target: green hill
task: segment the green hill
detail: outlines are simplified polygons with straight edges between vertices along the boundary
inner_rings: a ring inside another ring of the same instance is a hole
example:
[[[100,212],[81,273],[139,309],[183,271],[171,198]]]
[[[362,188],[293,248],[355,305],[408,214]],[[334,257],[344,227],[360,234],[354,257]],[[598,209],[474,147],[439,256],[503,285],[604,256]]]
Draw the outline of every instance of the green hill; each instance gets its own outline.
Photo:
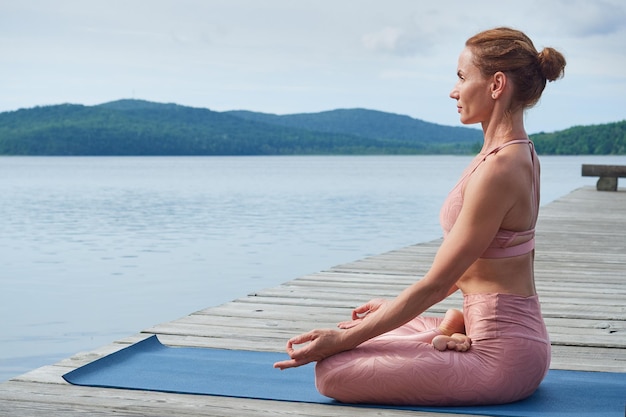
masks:
[[[428,144],[476,143],[482,141],[482,133],[476,129],[457,127],[444,126],[427,122],[407,116],[364,109],[340,109],[316,113],[296,114],[279,116],[277,115],[244,111],[231,111],[225,113],[249,120],[280,126],[296,128],[319,132],[347,134],[367,138],[412,143],[418,142]]]
[[[364,109],[343,109],[307,114],[277,115],[244,111],[217,112],[205,109],[137,100],[121,100],[94,106],[67,104],[39,107],[0,113],[0,155],[283,155],[342,154],[467,154],[477,152],[482,142],[482,131],[472,128],[443,126],[400,115]],[[580,126],[558,132],[532,135],[540,154],[626,154],[626,121],[615,123],[593,126]]]
[[[94,106],[64,104],[0,113],[0,154],[11,155],[279,155],[302,154],[407,154],[430,153],[468,153],[475,144],[480,142],[480,133],[477,129],[452,128],[431,124],[406,117],[379,112],[370,112],[376,115],[376,123],[380,126],[392,126],[397,118],[404,118],[406,126],[389,135],[381,135],[379,126],[377,134],[366,134],[367,128],[354,128],[368,111],[358,110],[343,110],[307,115],[308,123],[272,122],[272,115],[244,112],[215,112],[211,110],[136,100],[121,100]],[[437,143],[442,134],[439,130],[445,131],[448,136],[444,144]],[[323,128],[329,118],[334,119],[332,128]],[[432,133],[416,132],[416,125],[426,132]]]

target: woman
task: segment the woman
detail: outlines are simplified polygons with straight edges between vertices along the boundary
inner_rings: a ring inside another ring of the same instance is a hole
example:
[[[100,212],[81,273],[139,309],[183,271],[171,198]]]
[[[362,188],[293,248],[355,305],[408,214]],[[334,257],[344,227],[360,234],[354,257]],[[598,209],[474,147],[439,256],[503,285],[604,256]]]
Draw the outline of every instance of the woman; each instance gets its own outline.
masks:
[[[343,402],[407,405],[462,405],[506,403],[522,399],[533,393],[547,372],[550,361],[550,343],[542,317],[534,283],[534,232],[539,206],[539,162],[523,125],[523,112],[538,102],[547,81],[554,81],[563,75],[566,60],[558,51],[547,47],[539,53],[524,33],[507,28],[498,28],[479,33],[468,40],[458,60],[458,81],[450,95],[456,102],[462,124],[481,123],[485,141],[481,151],[468,167],[442,207],[440,218],[444,232],[444,239],[427,274],[390,301],[374,300],[354,309],[351,321],[339,323],[340,330],[314,330],[288,340],[287,351],[291,359],[276,363],[275,367],[283,369],[316,361],[316,385],[321,393]],[[459,289],[465,294],[463,312],[449,310],[443,319],[420,317],[420,313]]]

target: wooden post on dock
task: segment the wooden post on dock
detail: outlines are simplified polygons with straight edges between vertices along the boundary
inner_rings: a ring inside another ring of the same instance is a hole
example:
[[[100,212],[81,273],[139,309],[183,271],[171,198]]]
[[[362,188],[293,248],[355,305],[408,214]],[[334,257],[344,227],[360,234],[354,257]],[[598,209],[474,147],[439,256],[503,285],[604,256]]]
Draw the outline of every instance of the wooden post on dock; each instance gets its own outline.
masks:
[[[582,164],[582,176],[599,177],[596,187],[598,191],[617,191],[618,185],[618,177],[626,177],[626,166],[614,165],[598,165]]]

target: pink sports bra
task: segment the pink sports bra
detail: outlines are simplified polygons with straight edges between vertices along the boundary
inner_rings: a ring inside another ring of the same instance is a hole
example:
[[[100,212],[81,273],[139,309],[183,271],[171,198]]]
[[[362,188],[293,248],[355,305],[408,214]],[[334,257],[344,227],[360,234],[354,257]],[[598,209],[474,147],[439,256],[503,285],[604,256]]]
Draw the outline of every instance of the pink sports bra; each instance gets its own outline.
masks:
[[[452,228],[460,213],[463,203],[463,192],[465,184],[471,175],[488,156],[496,153],[503,148],[510,145],[523,143],[530,145],[531,156],[533,167],[533,179],[532,206],[534,209],[532,228],[528,230],[519,232],[503,229],[499,229],[486,251],[481,256],[481,258],[503,258],[517,256],[528,253],[534,249],[535,243],[535,226],[537,219],[539,208],[539,169],[533,143],[527,139],[513,140],[490,150],[486,153],[477,155],[463,173],[460,179],[456,185],[450,192],[440,211],[440,222],[444,232],[444,239]],[[510,244],[517,238],[522,236],[530,236],[529,240],[514,246]]]

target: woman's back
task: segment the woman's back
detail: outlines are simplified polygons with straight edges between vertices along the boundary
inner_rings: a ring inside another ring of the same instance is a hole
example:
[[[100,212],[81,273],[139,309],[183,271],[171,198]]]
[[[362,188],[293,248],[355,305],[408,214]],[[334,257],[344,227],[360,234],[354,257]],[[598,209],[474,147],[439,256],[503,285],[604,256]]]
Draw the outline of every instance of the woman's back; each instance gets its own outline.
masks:
[[[479,154],[468,167],[455,187],[450,193],[441,210],[440,217],[445,236],[449,233],[461,211],[465,194],[466,184],[474,181],[473,187],[486,187],[480,182],[489,183],[484,177],[496,175],[500,176],[499,181],[504,181],[507,186],[507,194],[514,197],[495,235],[480,257],[468,269],[456,285],[465,293],[481,293],[492,292],[511,293],[528,296],[535,294],[533,270],[534,236],[539,207],[539,182],[540,166],[531,141],[525,139],[510,141]],[[489,190],[485,193],[495,193],[494,199],[499,200],[498,190]]]

